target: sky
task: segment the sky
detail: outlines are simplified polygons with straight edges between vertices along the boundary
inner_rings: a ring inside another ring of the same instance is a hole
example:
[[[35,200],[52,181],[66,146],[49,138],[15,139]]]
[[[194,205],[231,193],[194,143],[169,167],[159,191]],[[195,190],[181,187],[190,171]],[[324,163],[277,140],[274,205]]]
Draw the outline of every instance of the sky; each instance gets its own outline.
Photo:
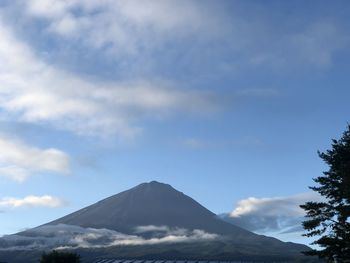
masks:
[[[316,153],[330,148],[331,138],[339,138],[349,121],[349,84],[350,5],[348,1],[217,1],[167,0],[163,1],[73,0],[0,0],[0,236],[43,224],[107,197],[142,183],[155,180],[169,184],[190,196],[215,213],[224,213],[241,225],[259,233],[270,234],[287,241],[310,242],[301,236],[300,222],[303,214],[298,205],[306,201],[320,199],[307,188],[327,168]]]

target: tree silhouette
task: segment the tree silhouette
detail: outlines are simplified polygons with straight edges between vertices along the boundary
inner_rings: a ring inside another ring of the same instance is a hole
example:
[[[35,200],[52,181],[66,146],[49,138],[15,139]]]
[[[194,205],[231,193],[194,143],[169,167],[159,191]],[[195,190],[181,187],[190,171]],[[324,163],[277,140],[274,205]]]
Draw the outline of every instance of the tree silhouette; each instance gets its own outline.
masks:
[[[53,250],[52,252],[46,254],[46,253],[43,254],[39,262],[42,263],[80,263],[80,256],[75,253],[65,252],[61,252]]]
[[[350,124],[340,140],[332,139],[332,148],[324,152],[318,152],[319,155],[329,167],[328,171],[323,172],[323,175],[313,179],[319,185],[309,188],[317,192],[325,199],[321,202],[307,202],[301,206],[306,212],[306,219],[302,224],[307,233],[303,235],[309,237],[315,236],[320,237],[312,243],[321,247],[321,249],[304,252],[308,255],[315,255],[333,262],[350,262]]]

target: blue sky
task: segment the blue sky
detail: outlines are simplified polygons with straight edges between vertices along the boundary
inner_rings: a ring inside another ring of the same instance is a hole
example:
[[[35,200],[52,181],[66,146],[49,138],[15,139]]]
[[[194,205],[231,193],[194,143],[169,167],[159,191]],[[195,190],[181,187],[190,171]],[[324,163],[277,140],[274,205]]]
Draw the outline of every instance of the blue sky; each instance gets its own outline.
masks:
[[[350,6],[346,1],[119,1],[3,0],[0,4],[0,146],[0,236],[44,223],[146,181],[156,180],[168,183],[189,195],[214,212],[253,217],[273,216],[279,220],[300,218],[302,212],[295,208],[297,203],[314,197],[306,187],[326,168],[317,155],[317,150],[326,150],[330,145],[330,138],[339,138],[349,119],[349,52],[350,36],[348,15]],[[279,227],[259,231],[287,240],[308,242],[295,233],[291,236],[280,235],[286,225],[281,223]],[[276,211],[265,207],[285,207]]]

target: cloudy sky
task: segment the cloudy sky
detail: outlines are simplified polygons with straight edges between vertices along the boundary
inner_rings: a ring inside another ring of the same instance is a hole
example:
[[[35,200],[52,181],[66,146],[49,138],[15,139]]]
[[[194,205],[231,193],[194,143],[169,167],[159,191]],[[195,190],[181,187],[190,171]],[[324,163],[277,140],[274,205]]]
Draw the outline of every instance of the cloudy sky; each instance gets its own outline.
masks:
[[[266,233],[295,233],[282,238],[300,241],[296,234],[302,212],[297,208],[298,204],[318,197],[309,192],[307,186],[326,168],[317,155],[317,151],[328,149],[331,138],[339,138],[349,119],[349,84],[350,4],[346,1],[191,1],[187,1],[45,0],[1,0],[0,8],[0,236],[44,223],[143,182],[154,180],[165,182],[186,193],[217,214],[225,212],[236,222],[254,231]]]

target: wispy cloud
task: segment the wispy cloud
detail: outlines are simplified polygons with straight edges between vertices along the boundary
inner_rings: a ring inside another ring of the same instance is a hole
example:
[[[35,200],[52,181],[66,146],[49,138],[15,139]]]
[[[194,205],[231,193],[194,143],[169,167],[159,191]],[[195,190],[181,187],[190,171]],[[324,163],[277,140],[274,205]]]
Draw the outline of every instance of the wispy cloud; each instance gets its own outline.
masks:
[[[319,68],[325,68],[330,67],[337,52],[345,48],[350,41],[350,37],[344,29],[339,25],[330,21],[326,22],[321,20],[310,21],[301,27],[294,31],[290,31],[278,32],[279,26],[268,24],[264,24],[265,30],[273,29],[278,34],[274,33],[261,39],[260,46],[256,48],[258,52],[253,52],[248,59],[248,63],[255,66],[273,66],[281,69],[286,68],[309,65]],[[281,25],[288,26],[288,24],[283,24]]]
[[[11,208],[30,207],[51,207],[51,208],[63,206],[65,202],[62,199],[48,195],[40,196],[34,196],[30,195],[32,196],[27,196],[23,198],[13,198],[9,197],[1,198],[0,201],[0,207],[7,208]]]
[[[150,1],[94,0],[90,1],[74,0],[70,1],[18,0],[24,12],[22,16],[39,19],[45,21],[44,31],[49,34],[58,35],[69,41],[78,42],[85,46],[103,51],[121,57],[130,56],[134,57],[142,56],[163,48],[170,43],[185,43],[186,49],[191,51],[190,55],[199,60],[198,56],[208,55],[208,62],[214,58],[217,65],[230,68],[253,66],[293,67],[303,65],[312,65],[318,67],[326,67],[332,64],[333,58],[337,51],[346,47],[350,39],[343,28],[333,19],[311,18],[304,23],[298,24],[293,20],[286,19],[282,21],[279,16],[271,16],[269,7],[256,4],[255,8],[246,5],[244,1],[234,1],[226,11],[225,5],[220,6],[210,1]],[[222,63],[222,50],[234,55]],[[199,45],[201,52],[197,52],[189,47],[188,42]],[[192,36],[196,36],[196,44],[192,40]],[[182,13],[181,17],[176,14]]]
[[[26,144],[25,143],[7,136],[0,135],[0,176],[6,177],[19,182],[23,182],[30,176],[36,173],[47,172],[52,172],[65,174],[69,173],[70,167],[69,160],[69,156],[64,152],[54,148],[42,149]]]
[[[85,248],[96,248],[116,246],[150,245],[171,243],[194,242],[198,242],[208,240],[214,240],[219,238],[218,235],[205,232],[201,230],[194,230],[190,231],[185,229],[176,229],[172,230],[168,229],[166,233],[162,236],[146,239],[140,236],[134,235],[129,235],[107,229],[84,228],[77,226],[60,224],[58,225],[49,225],[36,228],[27,231],[21,235],[11,235],[0,238],[0,250],[12,250],[21,249],[19,250],[46,248],[66,249]]]
[[[7,113],[2,116],[26,122],[46,123],[59,129],[68,130],[78,134],[103,136],[108,135],[118,135],[122,137],[133,137],[143,129],[137,125],[141,117],[158,118],[174,112],[196,112],[211,111],[216,106],[211,101],[210,94],[203,94],[193,91],[186,91],[174,88],[172,83],[161,81],[149,81],[115,82],[93,82],[85,80],[53,67],[39,59],[28,46],[17,40],[8,28],[0,21],[0,59],[3,63],[0,66],[0,108]]]
[[[109,0],[99,1],[95,0],[89,1],[82,1],[78,0],[68,1],[52,1],[30,0],[25,2],[26,14],[32,17],[44,19],[47,21],[47,25],[46,30],[50,32],[64,37],[68,39],[78,40],[92,47],[100,49],[108,49],[114,53],[121,53],[138,54],[145,50],[158,48],[164,44],[170,39],[183,38],[197,32],[213,32],[212,27],[216,25],[207,10],[193,1],[155,1],[153,0],[145,2],[141,1],[113,1]],[[80,9],[79,15],[75,14],[77,9]],[[181,13],[181,18],[177,15]]]
[[[291,51],[295,50],[295,53],[300,61],[307,60],[311,64],[321,66],[328,66],[332,64],[333,56],[340,50],[348,46],[350,39],[350,35],[344,32],[342,28],[334,23],[322,21],[318,21],[308,25],[303,31],[296,33],[288,38],[287,41],[289,40],[291,45]],[[338,41],[334,41],[335,38]]]

